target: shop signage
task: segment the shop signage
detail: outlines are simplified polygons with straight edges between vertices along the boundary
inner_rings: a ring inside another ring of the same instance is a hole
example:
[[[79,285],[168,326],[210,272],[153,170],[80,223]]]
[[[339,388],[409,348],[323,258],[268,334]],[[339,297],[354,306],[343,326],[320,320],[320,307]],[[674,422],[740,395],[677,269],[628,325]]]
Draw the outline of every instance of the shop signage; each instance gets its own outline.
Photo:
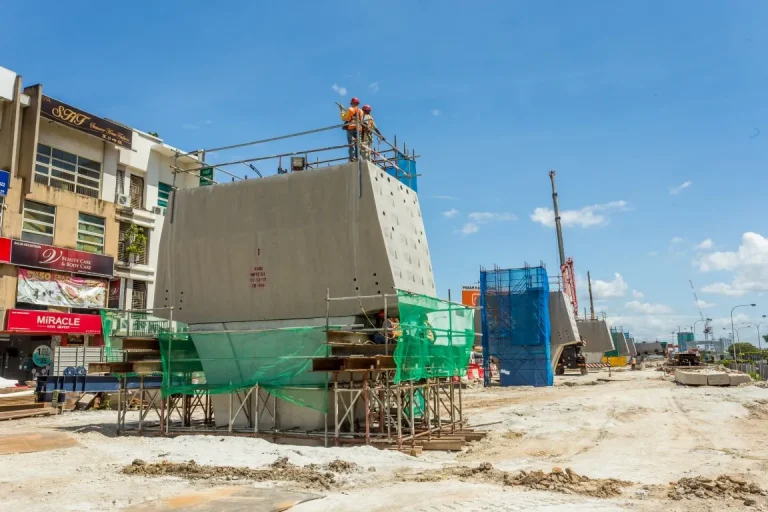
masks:
[[[41,311],[10,309],[8,313],[6,330],[14,332],[47,333],[56,334],[60,333],[87,334],[102,334],[101,315],[92,315],[63,313],[48,311]]]
[[[79,308],[103,308],[106,302],[107,288],[107,282],[103,280],[83,278],[64,273],[18,268],[17,301],[32,304]]]
[[[43,94],[41,104],[41,116],[102,139],[122,147],[132,148],[132,130],[111,121],[103,119],[71,106]]]
[[[472,307],[479,305],[479,300],[480,290],[472,288],[462,288],[462,304]]]
[[[114,268],[114,261],[113,257],[69,249],[61,248],[13,239],[10,262],[16,265],[55,270],[59,270],[74,273],[89,274],[112,277]]]
[[[10,173],[4,170],[0,170],[0,196],[7,196],[10,178]]]
[[[120,305],[121,285],[121,279],[114,279],[109,282],[108,309],[119,309]]]

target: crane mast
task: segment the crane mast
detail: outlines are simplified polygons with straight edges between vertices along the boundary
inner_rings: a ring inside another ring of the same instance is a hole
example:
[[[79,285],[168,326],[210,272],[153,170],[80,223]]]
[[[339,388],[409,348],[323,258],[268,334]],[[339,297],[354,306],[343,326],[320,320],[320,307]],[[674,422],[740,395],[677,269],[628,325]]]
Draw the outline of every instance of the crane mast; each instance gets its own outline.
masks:
[[[578,303],[575,280],[573,258],[566,258],[565,254],[561,223],[561,219],[559,210],[558,197],[555,184],[555,170],[550,170],[549,175],[551,181],[553,204],[560,262],[560,268],[564,291],[569,297],[570,301],[573,306],[575,314],[578,314]]]
[[[700,314],[700,319],[705,322],[704,333],[704,340],[708,342],[708,336],[711,332],[710,319],[705,317],[701,308],[695,289],[694,285],[690,279],[689,282],[695,301],[695,303]]]

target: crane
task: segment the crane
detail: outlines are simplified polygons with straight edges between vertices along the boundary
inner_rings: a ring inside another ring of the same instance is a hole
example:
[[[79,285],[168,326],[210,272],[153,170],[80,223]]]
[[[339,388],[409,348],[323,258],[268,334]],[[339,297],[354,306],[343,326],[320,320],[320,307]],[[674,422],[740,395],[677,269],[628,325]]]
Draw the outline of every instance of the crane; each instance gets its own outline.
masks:
[[[705,317],[701,308],[695,289],[694,285],[690,279],[689,281],[690,285],[695,301],[698,310],[700,314],[701,321],[705,322],[704,332],[704,336],[705,342],[708,341],[708,336],[711,332],[710,319]]]
[[[558,196],[555,185],[555,170],[550,170],[549,175],[551,181],[555,220],[559,253],[561,277],[563,284],[563,290],[568,296],[576,314],[578,314],[578,303],[574,271],[574,265],[573,258],[565,256],[564,246],[558,200]]]

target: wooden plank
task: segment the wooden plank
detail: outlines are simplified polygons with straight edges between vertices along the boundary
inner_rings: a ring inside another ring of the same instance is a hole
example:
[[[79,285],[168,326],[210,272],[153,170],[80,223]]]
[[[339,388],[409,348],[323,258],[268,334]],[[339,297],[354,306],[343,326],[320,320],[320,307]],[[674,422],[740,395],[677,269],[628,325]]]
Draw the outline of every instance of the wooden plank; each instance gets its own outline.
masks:
[[[24,403],[22,404],[0,404],[0,413],[7,412],[38,409],[48,406],[44,403]]]
[[[465,444],[465,442],[460,440],[444,439],[435,439],[431,440],[417,440],[416,444],[424,450],[455,451],[461,451]]]
[[[162,372],[162,362],[158,360],[147,360],[143,361],[137,361],[130,363],[133,367],[131,371],[134,373],[145,373]]]
[[[93,403],[96,398],[96,394],[90,393],[85,393],[77,400],[76,407],[78,409],[85,410],[89,408]]]
[[[321,371],[319,372],[327,371],[341,371],[343,364],[343,359],[336,357],[330,357],[326,358],[312,358],[312,371]]]
[[[355,357],[345,358],[343,369],[346,370],[363,370],[367,369],[372,370],[396,369],[396,365],[392,356],[376,356],[374,357]]]
[[[90,363],[88,369],[88,374],[113,373],[129,373],[133,371],[133,363],[127,362],[100,362],[98,363]]]
[[[351,356],[362,355],[366,356],[385,355],[390,355],[394,352],[395,346],[391,344],[387,347],[386,345],[370,344],[358,344],[330,343],[331,353],[334,356]]]
[[[56,413],[56,409],[49,407],[44,408],[26,411],[17,411],[2,413],[0,413],[0,421],[5,420],[9,420],[29,417],[49,415]]]
[[[122,348],[124,351],[133,350],[145,350],[158,351],[160,350],[159,341],[157,338],[141,337],[125,337],[122,342]]]

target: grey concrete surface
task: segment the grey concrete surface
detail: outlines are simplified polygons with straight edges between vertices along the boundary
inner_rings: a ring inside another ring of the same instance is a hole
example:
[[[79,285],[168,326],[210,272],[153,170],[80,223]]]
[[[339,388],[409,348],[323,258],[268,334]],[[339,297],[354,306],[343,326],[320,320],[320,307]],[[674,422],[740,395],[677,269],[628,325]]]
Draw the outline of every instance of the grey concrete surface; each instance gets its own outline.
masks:
[[[725,373],[712,373],[707,375],[707,384],[710,386],[730,386],[730,378],[729,374]]]
[[[700,386],[704,386],[708,385],[708,381],[707,374],[690,371],[676,370],[675,373],[675,380],[681,384],[690,385]]]
[[[573,308],[567,296],[561,291],[551,291],[549,299],[549,310],[551,331],[550,344],[551,364],[553,372],[562,352],[564,343],[581,340]]]
[[[730,384],[732,386],[737,386],[744,383],[752,382],[752,378],[746,374],[729,374]]]
[[[639,342],[635,343],[636,349],[640,355],[664,354],[661,343],[657,342]]]
[[[614,344],[608,326],[604,320],[579,320],[577,323],[579,333],[586,343],[585,351],[590,352],[603,353],[611,351],[615,349]]]
[[[178,191],[173,206],[166,215],[160,244],[155,299],[155,308],[174,306],[174,319],[190,324],[321,318],[326,314],[326,289],[334,297],[392,293],[398,288],[434,296],[435,288],[429,251],[418,199],[414,192],[366,161],[363,165],[361,196],[357,164],[347,164],[314,170]],[[331,316],[346,316],[381,307],[381,300],[331,302]]]

